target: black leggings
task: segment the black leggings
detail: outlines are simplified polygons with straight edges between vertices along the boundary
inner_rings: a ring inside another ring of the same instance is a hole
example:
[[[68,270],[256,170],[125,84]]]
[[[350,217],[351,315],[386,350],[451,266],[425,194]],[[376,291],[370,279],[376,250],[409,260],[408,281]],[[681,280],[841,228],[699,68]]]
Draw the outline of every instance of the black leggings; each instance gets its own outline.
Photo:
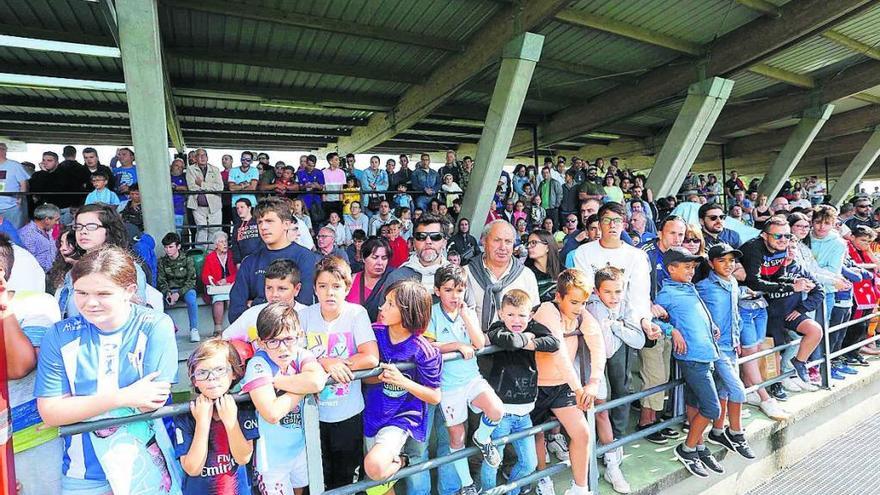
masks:
[[[362,416],[360,413],[351,418],[335,423],[320,422],[320,429],[324,482],[326,489],[328,490],[352,484],[356,479],[358,472],[363,460],[363,446],[364,442]]]

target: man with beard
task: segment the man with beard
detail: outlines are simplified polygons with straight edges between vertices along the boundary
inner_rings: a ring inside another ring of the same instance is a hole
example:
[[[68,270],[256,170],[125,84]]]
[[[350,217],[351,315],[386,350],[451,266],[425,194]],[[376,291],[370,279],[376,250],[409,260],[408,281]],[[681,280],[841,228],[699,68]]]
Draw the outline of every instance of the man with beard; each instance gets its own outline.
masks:
[[[717,244],[724,243],[738,249],[742,243],[739,234],[734,231],[724,227],[724,220],[726,216],[723,209],[719,204],[703,204],[699,209],[698,214],[702,227],[705,243],[707,249]]]

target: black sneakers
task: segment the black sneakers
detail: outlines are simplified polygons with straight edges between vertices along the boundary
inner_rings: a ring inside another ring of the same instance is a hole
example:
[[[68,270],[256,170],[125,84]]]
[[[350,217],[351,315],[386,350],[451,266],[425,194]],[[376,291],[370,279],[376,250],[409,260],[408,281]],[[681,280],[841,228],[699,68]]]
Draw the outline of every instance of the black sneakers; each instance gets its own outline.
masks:
[[[653,443],[660,445],[665,445],[669,439],[659,431],[646,436],[645,439]],[[653,426],[653,423],[648,425],[640,425],[636,427],[638,431],[644,430]]]
[[[785,392],[780,382],[778,382],[771,385],[767,388],[768,393],[774,398],[778,401],[783,402],[788,401],[788,396]]]
[[[750,460],[756,457],[743,434],[732,434],[728,426],[721,434],[716,435],[710,430],[707,439],[710,443],[721,445],[731,452],[735,452],[744,458]]]
[[[699,452],[695,451],[689,452],[684,451],[684,444],[682,443],[673,450],[676,457],[692,475],[702,478],[706,478],[710,475],[708,471],[700,457]]]
[[[709,449],[705,447],[697,450],[697,453],[704,466],[710,470],[718,474],[723,474],[725,471],[723,467],[714,457]]]

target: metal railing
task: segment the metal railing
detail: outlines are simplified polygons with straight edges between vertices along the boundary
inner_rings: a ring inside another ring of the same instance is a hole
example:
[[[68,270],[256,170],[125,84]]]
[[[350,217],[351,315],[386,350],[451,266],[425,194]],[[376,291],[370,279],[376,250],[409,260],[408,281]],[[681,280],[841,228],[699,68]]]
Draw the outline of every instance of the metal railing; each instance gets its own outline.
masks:
[[[609,451],[635,442],[663,429],[680,424],[686,419],[684,414],[679,415],[619,438],[608,444],[596,446],[595,414],[634,402],[648,396],[669,391],[684,384],[683,379],[675,379],[663,384],[602,403],[586,412],[590,433],[589,490],[598,494],[599,480],[598,457]],[[303,406],[303,425],[305,432],[310,492],[315,493],[324,493],[322,462],[317,405],[313,396],[308,395]],[[326,495],[349,495],[377,486],[430,470],[459,459],[481,454],[477,447],[469,447],[462,450],[406,467],[385,480],[376,481],[365,479],[347,486],[327,491]],[[60,427],[59,435],[72,435],[121,425],[133,422],[163,418],[189,413],[189,402],[166,405],[153,412],[77,423]],[[880,339],[880,333],[834,352],[830,352],[828,337],[833,333],[846,329],[856,324],[880,317],[880,313],[874,312],[829,328],[825,318],[822,344],[825,351],[822,358],[807,363],[808,367],[822,365],[822,388],[829,388],[831,360]],[[568,468],[570,464],[566,461],[552,465],[519,479],[495,487],[484,493],[498,495],[534,482],[538,479],[556,474]],[[494,440],[493,445],[499,446],[561,426],[558,420],[552,420]],[[795,340],[736,359],[739,365],[800,345],[801,339]],[[746,392],[752,392],[779,382],[794,375],[794,370],[780,371],[779,375],[747,388]],[[377,376],[383,371],[379,367],[368,370],[355,371],[354,380]],[[476,352],[476,356],[489,355],[502,350],[496,346],[488,346]],[[463,359],[462,355],[457,352],[443,353],[443,362]],[[250,401],[248,394],[234,394],[236,402]],[[400,363],[397,368],[405,370],[415,367],[415,363]],[[824,313],[824,301],[816,311]],[[327,385],[335,383],[332,379],[328,379]]]

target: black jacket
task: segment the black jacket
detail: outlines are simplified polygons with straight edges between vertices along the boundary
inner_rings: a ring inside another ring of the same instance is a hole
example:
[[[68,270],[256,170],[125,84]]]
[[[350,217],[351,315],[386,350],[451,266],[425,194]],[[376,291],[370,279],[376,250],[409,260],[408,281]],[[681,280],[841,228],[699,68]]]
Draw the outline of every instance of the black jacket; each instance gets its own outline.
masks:
[[[486,378],[504,404],[527,404],[535,401],[537,396],[537,374],[534,351],[522,350],[527,341],[523,334],[513,332],[507,329],[503,322],[498,321],[490,325],[488,331],[489,342],[500,347],[505,350],[493,354],[491,370]],[[525,331],[535,335],[534,343],[537,351],[546,352],[554,352],[559,349],[559,340],[551,334],[548,328],[539,323],[531,321]]]
[[[763,239],[759,236],[743,244],[740,249],[743,254],[741,262],[746,273],[745,285],[755,291],[763,293],[768,301],[768,314],[787,314],[794,310],[805,313],[815,310],[824,298],[824,292],[821,285],[808,273],[794,261],[787,261],[785,251],[771,253],[766,247]],[[794,292],[793,283],[798,278],[808,278],[817,284],[804,298],[802,293]]]

